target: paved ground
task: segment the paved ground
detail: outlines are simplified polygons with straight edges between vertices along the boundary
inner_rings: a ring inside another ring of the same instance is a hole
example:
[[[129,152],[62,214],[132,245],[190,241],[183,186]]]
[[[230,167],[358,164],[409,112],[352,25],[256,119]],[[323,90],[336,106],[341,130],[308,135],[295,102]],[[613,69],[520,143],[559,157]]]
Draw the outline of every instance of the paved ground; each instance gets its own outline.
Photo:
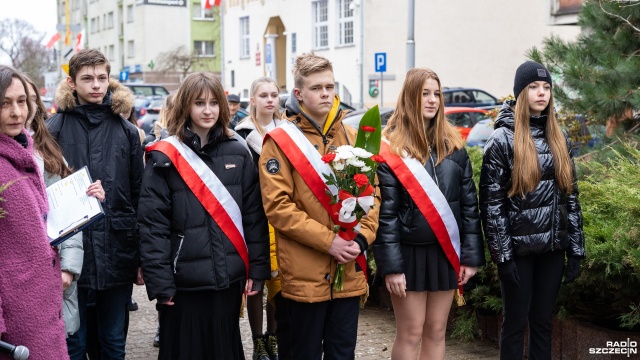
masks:
[[[356,359],[369,360],[378,360],[389,359],[391,350],[395,336],[395,321],[393,312],[385,309],[373,308],[361,309],[358,332],[358,341],[356,349]],[[139,303],[139,310],[130,313],[130,325],[127,343],[127,359],[136,360],[157,360],[157,349],[151,346],[156,329],[156,319],[155,302],[148,302],[144,287],[134,286],[134,299]],[[446,360],[492,360],[498,358],[498,350],[494,344],[480,341],[470,343],[447,339],[446,350]],[[251,359],[252,347],[249,325],[246,315],[240,322],[246,359]]]

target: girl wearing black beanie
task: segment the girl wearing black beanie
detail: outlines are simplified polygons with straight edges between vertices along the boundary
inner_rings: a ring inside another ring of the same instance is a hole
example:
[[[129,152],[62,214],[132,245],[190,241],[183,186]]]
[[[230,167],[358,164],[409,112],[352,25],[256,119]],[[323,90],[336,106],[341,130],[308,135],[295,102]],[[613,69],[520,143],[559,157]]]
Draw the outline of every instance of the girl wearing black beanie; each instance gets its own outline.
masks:
[[[493,261],[497,263],[501,287],[504,319],[501,330],[500,359],[522,359],[525,328],[529,328],[528,359],[551,359],[551,319],[564,271],[566,283],[571,283],[580,273],[580,259],[585,257],[582,217],[575,171],[569,143],[559,127],[553,110],[552,81],[549,71],[541,64],[528,60],[517,68],[514,81],[514,101],[505,102],[495,124],[495,130],[485,146],[480,182],[480,207],[485,236]],[[565,273],[565,255],[567,264]]]

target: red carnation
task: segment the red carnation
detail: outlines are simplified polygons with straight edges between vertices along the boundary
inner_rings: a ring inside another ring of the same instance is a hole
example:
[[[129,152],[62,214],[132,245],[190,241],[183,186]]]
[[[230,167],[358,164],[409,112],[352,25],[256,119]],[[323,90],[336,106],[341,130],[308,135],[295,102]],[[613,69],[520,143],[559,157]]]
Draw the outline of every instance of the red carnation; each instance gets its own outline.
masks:
[[[371,133],[376,131],[376,128],[371,126],[369,126],[365,125],[361,127],[362,130],[366,132]]]
[[[385,161],[384,157],[381,155],[377,154],[372,156],[371,157],[370,159],[378,163],[384,163]]]
[[[335,153],[330,153],[322,156],[321,158],[323,162],[328,164],[329,163],[335,159],[336,155]]]
[[[355,174],[353,178],[355,181],[357,186],[360,187],[366,186],[369,182],[369,180],[367,176],[363,174]]]

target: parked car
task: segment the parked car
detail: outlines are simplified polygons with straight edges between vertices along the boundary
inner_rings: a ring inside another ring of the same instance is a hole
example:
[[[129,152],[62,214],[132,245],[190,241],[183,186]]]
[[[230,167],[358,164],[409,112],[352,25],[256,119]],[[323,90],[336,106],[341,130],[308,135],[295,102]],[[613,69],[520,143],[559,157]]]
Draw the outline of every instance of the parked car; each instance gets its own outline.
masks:
[[[41,98],[45,106],[47,112],[51,114],[55,114],[57,111],[57,104],[55,103],[53,98],[49,97],[43,97]]]
[[[487,110],[475,108],[463,107],[445,107],[445,115],[451,124],[452,123],[460,132],[464,140],[473,126],[479,121],[486,118]],[[343,123],[351,126],[357,128],[363,115],[369,109],[364,109],[360,110],[354,111],[345,116]],[[389,108],[385,107],[380,109],[382,127],[384,128],[394,111],[394,108]]]
[[[369,109],[361,109],[350,112],[346,114],[343,120],[343,123],[357,129],[361,120],[364,115]],[[381,107],[380,109],[381,123],[383,129],[392,115],[395,109],[390,107]]]
[[[135,97],[140,97],[159,96],[164,97],[170,94],[169,92],[164,86],[155,84],[133,83],[124,83],[124,85],[131,89]]]
[[[489,109],[502,105],[502,103],[494,96],[483,90],[472,88],[453,87],[455,88],[444,87],[443,90],[443,95],[445,103],[445,106],[452,107],[477,107]]]
[[[164,101],[163,99],[157,99],[159,100],[154,100],[150,103],[148,107],[145,115],[138,119],[138,127],[145,131],[145,134],[148,134],[153,131],[154,126],[159,117],[160,112],[162,108]]]
[[[484,147],[484,146],[494,130],[494,123],[492,119],[486,118],[487,119],[480,120],[473,126],[468,135],[466,141],[467,146],[477,146]]]
[[[152,101],[154,99],[147,97],[139,97],[141,98],[136,98],[134,101],[135,112],[136,114],[136,118],[139,119],[146,114],[147,110],[147,108]]]
[[[488,111],[480,108],[466,107],[445,107],[445,114],[449,122],[456,127],[461,134],[463,139],[467,139],[469,133],[475,124],[479,121],[487,118]]]

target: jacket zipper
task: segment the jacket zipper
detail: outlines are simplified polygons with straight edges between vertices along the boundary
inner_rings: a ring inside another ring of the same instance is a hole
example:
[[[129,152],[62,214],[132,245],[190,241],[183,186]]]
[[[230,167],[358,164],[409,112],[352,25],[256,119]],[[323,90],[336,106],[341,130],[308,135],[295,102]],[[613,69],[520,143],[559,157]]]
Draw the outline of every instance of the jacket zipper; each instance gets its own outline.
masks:
[[[555,249],[555,219],[557,207],[557,190],[555,181],[554,180],[553,193],[552,221],[551,238],[551,247],[550,251],[554,251]]]
[[[174,261],[174,269],[173,273],[175,274],[177,270],[177,263],[179,255],[179,253],[180,253],[184,238],[184,235],[180,235],[180,241],[179,245]]]

